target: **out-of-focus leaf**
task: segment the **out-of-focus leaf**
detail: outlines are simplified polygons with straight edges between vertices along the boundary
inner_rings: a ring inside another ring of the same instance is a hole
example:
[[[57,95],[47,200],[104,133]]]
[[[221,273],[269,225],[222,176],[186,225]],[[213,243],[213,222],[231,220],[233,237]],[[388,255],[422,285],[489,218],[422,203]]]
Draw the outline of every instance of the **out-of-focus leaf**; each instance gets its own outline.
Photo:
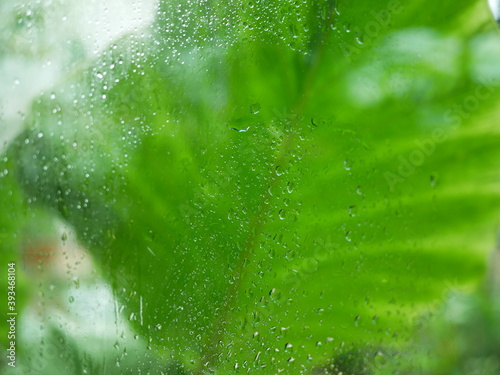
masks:
[[[327,1],[222,3],[161,2],[156,22],[144,33],[121,38],[88,67],[63,81],[54,91],[42,94],[34,104],[25,130],[8,149],[9,175],[16,174],[30,207],[38,204],[72,224],[97,261],[135,330],[163,358],[174,358],[190,371],[285,373],[309,373],[335,360],[340,367],[365,347],[387,348],[387,353],[403,349],[412,333],[411,321],[437,303],[449,286],[470,287],[480,279],[498,211],[498,132],[495,128],[498,71],[485,63],[485,53],[500,57],[500,51],[485,48],[500,42],[484,6],[468,2],[425,2],[417,4],[388,1],[347,3]],[[2,188],[19,194],[14,182],[2,176]],[[12,237],[17,224],[6,223],[2,231]],[[12,215],[23,215],[20,202]],[[1,198],[13,206],[15,198]]]

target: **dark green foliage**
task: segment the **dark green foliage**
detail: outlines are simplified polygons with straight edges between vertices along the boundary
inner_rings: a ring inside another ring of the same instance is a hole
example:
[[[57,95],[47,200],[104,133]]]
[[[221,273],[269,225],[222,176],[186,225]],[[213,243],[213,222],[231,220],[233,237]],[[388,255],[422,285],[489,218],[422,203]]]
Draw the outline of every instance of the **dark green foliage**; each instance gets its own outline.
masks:
[[[401,358],[405,367],[413,358],[356,349],[340,352],[339,347],[381,347],[383,353],[409,353],[414,319],[434,308],[449,287],[470,289],[483,277],[485,253],[492,245],[499,205],[499,135],[495,124],[500,72],[486,63],[489,53],[500,59],[500,50],[483,51],[500,40],[483,6],[463,1],[406,3],[390,1],[348,3],[325,1],[162,2],[156,21],[144,32],[121,38],[86,67],[35,100],[24,131],[10,144],[0,184],[2,207],[9,207],[1,222],[2,252],[14,258],[18,229],[39,210],[72,225],[123,309],[120,313],[147,345],[146,354],[171,367],[166,373],[309,373],[323,370],[352,375],[370,374],[372,366],[385,368],[385,356]]]

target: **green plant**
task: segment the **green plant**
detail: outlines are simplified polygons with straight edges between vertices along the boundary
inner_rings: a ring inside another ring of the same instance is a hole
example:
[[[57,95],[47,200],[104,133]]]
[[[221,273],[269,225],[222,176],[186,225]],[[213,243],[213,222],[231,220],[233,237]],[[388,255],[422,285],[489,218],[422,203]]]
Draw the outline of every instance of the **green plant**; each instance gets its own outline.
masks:
[[[13,259],[25,221],[56,217],[75,228],[78,239],[92,255],[99,272],[111,287],[121,312],[147,348],[137,349],[138,355],[186,373],[310,373],[333,363],[351,363],[351,357],[368,351],[405,354],[414,333],[410,323],[437,305],[449,287],[471,290],[483,276],[485,251],[492,247],[499,202],[497,110],[500,40],[483,2],[456,1],[434,2],[361,1],[354,4],[326,0],[294,2],[265,1],[215,3],[161,2],[155,22],[146,29],[115,41],[98,58],[64,78],[54,89],[43,93],[34,101],[23,132],[9,146],[2,161],[0,187],[2,252]],[[352,360],[356,372],[364,371],[363,361]]]

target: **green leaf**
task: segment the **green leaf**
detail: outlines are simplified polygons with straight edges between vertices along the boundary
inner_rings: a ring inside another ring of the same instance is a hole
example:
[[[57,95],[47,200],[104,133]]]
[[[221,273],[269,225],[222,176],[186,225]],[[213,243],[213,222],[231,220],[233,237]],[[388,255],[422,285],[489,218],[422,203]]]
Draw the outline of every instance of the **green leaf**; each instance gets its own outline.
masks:
[[[435,306],[448,288],[472,289],[483,276],[485,252],[492,246],[499,205],[498,150],[499,135],[495,124],[500,75],[494,63],[500,56],[498,36],[485,4],[455,1],[410,3],[387,1],[346,3],[327,1],[261,1],[220,3],[161,2],[156,21],[146,30],[117,40],[87,67],[65,78],[52,92],[43,93],[35,100],[24,130],[8,148],[6,174],[0,181],[3,202],[13,208],[12,218],[40,210],[73,226],[124,310],[124,316],[164,363],[177,363],[186,373],[218,372],[307,373],[336,363],[337,370],[370,348],[388,353],[407,350],[414,320]],[[0,231],[10,239],[22,223],[5,221]],[[19,183],[27,203],[19,203]],[[351,361],[360,372],[363,362]]]

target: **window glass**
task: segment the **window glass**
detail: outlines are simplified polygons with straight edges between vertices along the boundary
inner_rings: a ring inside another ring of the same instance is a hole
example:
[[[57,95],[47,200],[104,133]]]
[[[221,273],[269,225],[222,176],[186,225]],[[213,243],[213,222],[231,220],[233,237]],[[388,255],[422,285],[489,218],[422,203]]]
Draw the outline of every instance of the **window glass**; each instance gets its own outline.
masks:
[[[494,17],[498,17],[496,2],[467,1],[263,1],[110,0],[85,2],[5,0],[0,4],[0,225],[0,340],[2,373],[11,374],[393,374],[497,374],[500,368],[498,306],[500,259],[495,250],[499,207],[500,39]]]

